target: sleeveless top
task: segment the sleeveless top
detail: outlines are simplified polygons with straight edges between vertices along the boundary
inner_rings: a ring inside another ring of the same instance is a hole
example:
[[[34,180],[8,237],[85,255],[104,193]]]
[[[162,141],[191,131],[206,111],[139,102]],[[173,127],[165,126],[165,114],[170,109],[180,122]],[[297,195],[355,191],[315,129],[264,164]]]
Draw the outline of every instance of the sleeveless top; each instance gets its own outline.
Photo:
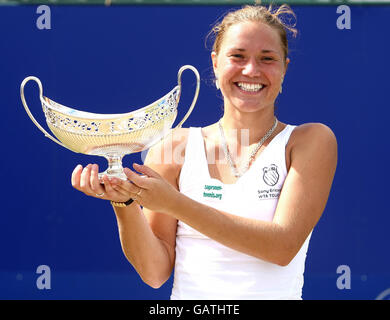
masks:
[[[176,256],[174,272],[174,281],[171,295],[171,299],[257,299],[301,299],[302,294],[304,265],[309,242],[310,234],[293,260],[286,266],[280,266],[237,251],[223,245],[200,233],[183,222],[178,221],[176,240]],[[268,145],[254,161],[249,169],[233,184],[224,184],[219,180],[210,177],[201,128],[190,128],[187,142],[184,162],[180,175],[179,188],[182,193],[194,200],[222,211],[249,218],[267,221],[272,221],[282,187],[287,173],[285,151],[286,145],[295,126],[287,125],[279,134],[274,137]]]

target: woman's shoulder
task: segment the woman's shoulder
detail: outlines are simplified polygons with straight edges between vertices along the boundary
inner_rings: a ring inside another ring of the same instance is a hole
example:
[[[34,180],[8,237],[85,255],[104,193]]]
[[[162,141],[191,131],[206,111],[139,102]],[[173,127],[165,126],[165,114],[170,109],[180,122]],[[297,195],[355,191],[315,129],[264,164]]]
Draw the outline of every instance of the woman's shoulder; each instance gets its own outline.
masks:
[[[337,144],[337,140],[335,135],[332,129],[328,126],[322,123],[305,123],[295,127],[291,135],[291,141],[297,143],[313,143],[324,142]]]
[[[322,155],[333,153],[337,158],[337,140],[335,135],[332,129],[328,126],[322,123],[307,123],[296,126],[292,132],[289,140],[287,148],[291,153],[300,153],[310,155],[317,154],[319,155],[324,154]]]

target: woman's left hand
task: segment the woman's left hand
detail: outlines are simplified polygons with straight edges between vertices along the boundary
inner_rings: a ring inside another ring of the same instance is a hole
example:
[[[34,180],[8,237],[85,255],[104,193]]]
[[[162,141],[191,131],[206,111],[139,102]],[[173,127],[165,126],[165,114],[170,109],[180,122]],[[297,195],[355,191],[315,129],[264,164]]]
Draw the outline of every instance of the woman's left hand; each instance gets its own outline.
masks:
[[[129,192],[134,194],[134,190],[137,186],[139,189],[133,199],[142,206],[150,210],[167,213],[173,208],[176,200],[180,193],[169,183],[156,172],[149,167],[144,165],[132,164],[135,170],[141,173],[141,175],[133,171],[128,168],[124,168],[124,171],[127,177],[132,183],[132,184],[118,182],[117,188],[122,188],[123,192]]]

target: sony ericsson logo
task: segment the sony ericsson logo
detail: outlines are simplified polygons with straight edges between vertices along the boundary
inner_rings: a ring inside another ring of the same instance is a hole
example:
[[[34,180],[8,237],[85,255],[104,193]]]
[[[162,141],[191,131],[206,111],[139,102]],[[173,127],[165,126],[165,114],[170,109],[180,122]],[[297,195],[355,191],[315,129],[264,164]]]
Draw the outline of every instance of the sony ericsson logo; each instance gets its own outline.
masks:
[[[264,167],[263,170],[263,181],[269,186],[275,186],[277,183],[279,179],[279,175],[277,166],[274,164],[272,164],[268,167]]]

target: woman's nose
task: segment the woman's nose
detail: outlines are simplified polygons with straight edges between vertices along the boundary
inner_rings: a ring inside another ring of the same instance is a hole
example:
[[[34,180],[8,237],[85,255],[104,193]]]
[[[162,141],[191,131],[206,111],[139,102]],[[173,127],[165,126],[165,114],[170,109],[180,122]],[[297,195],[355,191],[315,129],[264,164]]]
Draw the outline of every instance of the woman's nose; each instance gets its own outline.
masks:
[[[242,70],[243,75],[251,77],[256,77],[260,75],[260,67],[257,62],[254,59],[250,59],[245,65],[243,71]]]

